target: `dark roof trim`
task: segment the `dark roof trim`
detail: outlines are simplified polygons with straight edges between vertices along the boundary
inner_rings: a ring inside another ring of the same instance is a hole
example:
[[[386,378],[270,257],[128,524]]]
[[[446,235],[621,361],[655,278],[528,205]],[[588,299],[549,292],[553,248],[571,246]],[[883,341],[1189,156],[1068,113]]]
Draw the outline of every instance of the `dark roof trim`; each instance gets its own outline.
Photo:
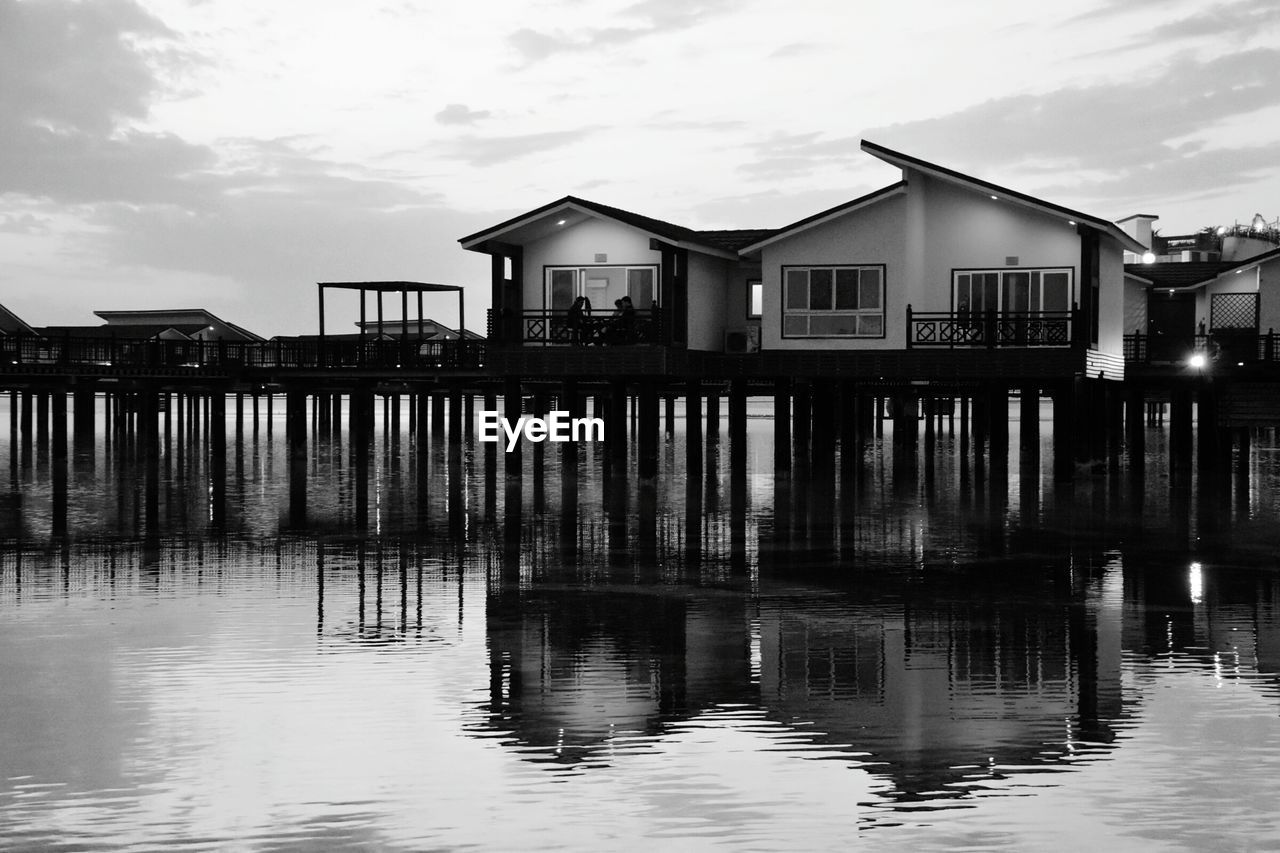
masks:
[[[484,251],[484,244],[510,230],[558,209],[570,208],[614,220],[685,248],[692,248],[705,253],[734,260],[736,255],[702,239],[700,233],[692,229],[567,194],[567,196],[507,220],[494,226],[459,239],[464,249]]]
[[[1158,220],[1159,216],[1152,214],[1133,214],[1116,220],[1117,224],[1129,221],[1135,219],[1145,219]]]
[[[1058,215],[1104,232],[1118,241],[1125,248],[1136,253],[1144,252],[1149,250],[1118,227],[1115,223],[1102,219],[941,166],[887,148],[864,139],[860,145],[863,150],[891,164],[904,168],[912,168],[957,183],[1016,202],[1039,211]]]
[[[744,255],[756,252],[770,244],[879,201],[903,192],[907,185],[906,181],[900,181],[862,196],[797,221],[775,231],[767,237],[745,246],[739,250],[739,254]]]
[[[379,292],[457,292],[463,290],[463,286],[403,281],[372,281],[368,282],[318,282],[319,287],[327,288],[372,291]]]

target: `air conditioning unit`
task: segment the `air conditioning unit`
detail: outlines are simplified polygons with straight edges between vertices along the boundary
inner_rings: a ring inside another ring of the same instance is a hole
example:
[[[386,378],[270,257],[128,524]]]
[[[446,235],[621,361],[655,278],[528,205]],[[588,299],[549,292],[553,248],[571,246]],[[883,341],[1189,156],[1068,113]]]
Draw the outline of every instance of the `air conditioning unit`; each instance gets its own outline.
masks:
[[[724,352],[734,354],[740,354],[753,353],[759,351],[759,329],[754,327],[743,330],[726,330],[724,340]]]

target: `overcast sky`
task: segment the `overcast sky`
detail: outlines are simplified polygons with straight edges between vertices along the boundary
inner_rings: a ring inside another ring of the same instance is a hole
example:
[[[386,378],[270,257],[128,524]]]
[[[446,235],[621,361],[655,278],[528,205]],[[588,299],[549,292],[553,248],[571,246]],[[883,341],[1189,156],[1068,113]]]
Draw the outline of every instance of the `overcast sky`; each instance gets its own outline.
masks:
[[[0,301],[33,324],[95,323],[94,309],[204,307],[263,334],[315,332],[317,280],[404,279],[469,285],[469,325],[481,330],[488,297],[486,258],[459,249],[458,238],[570,193],[696,228],[776,227],[896,180],[897,172],[857,149],[863,138],[1106,218],[1153,212],[1166,235],[1280,212],[1280,5],[1271,0],[1208,3],[1126,0],[1045,5],[1009,0],[869,3],[817,0],[472,0],[361,0],[0,0]],[[333,325],[356,318],[355,298],[334,297],[326,316]],[[452,301],[442,298],[435,316],[456,320]]]

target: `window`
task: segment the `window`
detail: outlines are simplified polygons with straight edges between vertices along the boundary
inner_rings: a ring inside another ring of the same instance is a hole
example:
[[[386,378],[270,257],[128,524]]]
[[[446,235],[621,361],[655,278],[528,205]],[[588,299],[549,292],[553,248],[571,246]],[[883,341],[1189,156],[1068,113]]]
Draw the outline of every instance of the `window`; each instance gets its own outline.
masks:
[[[654,266],[602,266],[583,267],[546,267],[546,289],[544,307],[551,312],[565,312],[578,295],[586,296],[591,302],[593,311],[612,312],[614,300],[626,295],[630,296],[635,309],[649,310],[657,299],[658,268]]]
[[[783,337],[884,337],[884,266],[790,267],[783,269]]]
[[[747,281],[747,319],[758,319],[762,316],[763,310],[763,286],[761,281]]]
[[[955,272],[954,291],[954,308],[957,314],[964,315],[979,312],[997,312],[1007,314],[1024,314],[1065,313],[1071,309],[1071,270],[1065,269],[1022,270]]]

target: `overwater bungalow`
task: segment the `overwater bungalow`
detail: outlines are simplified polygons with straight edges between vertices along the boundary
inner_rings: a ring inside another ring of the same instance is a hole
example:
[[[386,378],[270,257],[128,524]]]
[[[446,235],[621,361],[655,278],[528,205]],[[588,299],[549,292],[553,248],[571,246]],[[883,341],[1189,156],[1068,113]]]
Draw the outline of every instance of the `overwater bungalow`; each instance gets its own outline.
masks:
[[[901,380],[1123,378],[1124,252],[1144,252],[1147,248],[1114,223],[865,141],[861,150],[901,169],[900,181],[778,229],[698,231],[570,195],[461,239],[463,248],[492,256],[489,364],[526,375],[563,373],[800,376]],[[640,331],[622,347],[574,347],[567,314],[576,297],[586,297],[598,313],[625,294],[636,308]]]

